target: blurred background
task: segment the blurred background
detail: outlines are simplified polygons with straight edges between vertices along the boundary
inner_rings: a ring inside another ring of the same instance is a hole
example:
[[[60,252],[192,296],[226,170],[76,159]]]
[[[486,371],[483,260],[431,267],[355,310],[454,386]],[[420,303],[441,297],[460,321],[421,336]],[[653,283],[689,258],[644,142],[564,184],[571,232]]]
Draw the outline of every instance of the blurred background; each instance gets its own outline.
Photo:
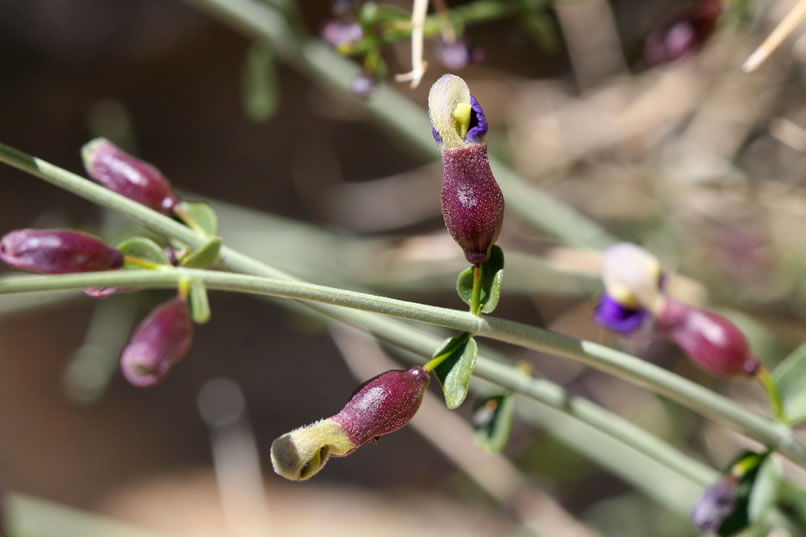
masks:
[[[564,535],[673,536],[698,535],[690,522],[576,449],[566,435],[516,421],[512,440],[502,455],[484,455],[469,439],[470,402],[448,417],[443,404],[425,405],[420,422],[330,465],[309,484],[288,483],[272,473],[267,454],[273,437],[339,410],[357,383],[389,367],[389,356],[372,342],[266,300],[212,292],[213,321],[197,328],[191,353],[162,384],[147,391],[127,385],[115,368],[131,329],[166,294],[147,292],[95,300],[73,293],[0,297],[0,488],[99,514],[166,535]],[[490,120],[489,150],[526,180],[598,222],[616,236],[644,244],[683,277],[673,278],[673,292],[692,302],[727,308],[752,339],[755,350],[770,367],[803,340],[806,194],[803,171],[806,142],[806,100],[803,96],[806,44],[799,31],[754,73],[742,73],[740,65],[795,1],[728,2],[712,13],[714,1],[583,0],[556,3],[508,0],[517,10],[465,26],[468,59],[451,64],[436,36],[425,39],[426,76],[416,90],[391,78],[412,68],[409,39],[400,38],[382,48],[386,82],[424,111],[428,87],[445,71],[465,77]],[[92,137],[104,135],[155,165],[190,199],[208,199],[217,210],[225,243],[305,279],[461,309],[453,285],[465,262],[441,224],[439,152],[417,149],[404,132],[409,117],[380,122],[368,103],[289,61],[282,47],[256,49],[250,37],[193,0],[0,1],[0,141],[83,175],[79,148]],[[766,412],[762,391],[749,383],[718,381],[689,364],[674,348],[643,335],[620,342],[590,322],[598,290],[598,253],[566,243],[509,211],[500,243],[507,253],[507,275],[498,315],[624,348]],[[631,385],[564,360],[498,346],[542,375],[602,404],[719,469],[748,441]],[[69,227],[97,232],[114,241],[141,231],[122,219],[24,173],[3,166],[0,170],[0,231],[23,227]],[[299,2],[298,34],[316,37],[346,2]],[[87,535],[85,526],[46,528],[49,511],[18,502],[12,514],[44,526],[28,535]],[[450,10],[475,3],[446,1]],[[109,536],[125,530],[98,525]],[[408,12],[411,2],[387,2]]]

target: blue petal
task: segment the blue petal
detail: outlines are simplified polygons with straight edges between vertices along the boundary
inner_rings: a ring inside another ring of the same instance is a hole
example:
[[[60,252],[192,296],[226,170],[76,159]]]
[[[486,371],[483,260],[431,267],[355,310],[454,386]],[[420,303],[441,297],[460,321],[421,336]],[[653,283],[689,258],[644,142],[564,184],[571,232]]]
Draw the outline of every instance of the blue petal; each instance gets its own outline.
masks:
[[[471,116],[470,126],[465,138],[465,142],[472,143],[476,143],[481,142],[487,133],[488,127],[486,117],[481,106],[478,102],[475,97],[471,95],[470,102],[472,111]]]
[[[636,309],[628,309],[623,306],[606,294],[603,294],[597,307],[595,312],[594,319],[597,323],[607,328],[612,331],[622,334],[628,334],[640,328],[649,313],[644,308]]]

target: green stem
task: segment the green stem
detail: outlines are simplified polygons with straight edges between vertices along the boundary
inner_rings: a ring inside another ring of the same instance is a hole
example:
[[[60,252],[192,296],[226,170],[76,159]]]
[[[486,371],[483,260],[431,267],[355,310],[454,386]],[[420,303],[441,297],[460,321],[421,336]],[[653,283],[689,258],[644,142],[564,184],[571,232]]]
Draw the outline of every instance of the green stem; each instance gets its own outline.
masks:
[[[50,276],[22,276],[0,280],[0,293],[66,289],[80,287],[135,287],[174,288],[182,278],[200,279],[210,289],[246,292],[311,301],[389,315],[445,327],[572,359],[649,389],[751,437],[806,467],[806,446],[799,442],[790,428],[770,421],[727,398],[650,363],[612,348],[512,321],[491,317],[481,318],[471,313],[290,280],[282,280],[213,271],[178,268],[174,270],[152,271],[116,271]],[[221,259],[226,264],[241,255],[227,252]]]
[[[472,336],[470,332],[465,332],[458,337],[454,339],[452,344],[441,353],[433,358],[422,366],[429,373],[435,369],[455,352],[457,348],[467,342]]]
[[[767,369],[763,367],[760,367],[756,375],[758,379],[767,393],[772,411],[778,420],[786,424],[788,420],[784,411],[780,394],[777,385]]]
[[[190,214],[181,207],[181,204],[177,204],[173,209],[174,214],[180,219],[189,227],[197,233],[203,237],[208,239],[212,238],[198,223]]]
[[[481,289],[481,285],[483,266],[478,263],[474,265],[473,278],[473,285],[471,298],[470,311],[473,314],[479,316],[481,312],[481,305],[480,301]]]
[[[145,269],[156,270],[164,268],[164,265],[157,263],[141,258],[129,255],[124,255],[123,261],[125,265],[133,266]]]

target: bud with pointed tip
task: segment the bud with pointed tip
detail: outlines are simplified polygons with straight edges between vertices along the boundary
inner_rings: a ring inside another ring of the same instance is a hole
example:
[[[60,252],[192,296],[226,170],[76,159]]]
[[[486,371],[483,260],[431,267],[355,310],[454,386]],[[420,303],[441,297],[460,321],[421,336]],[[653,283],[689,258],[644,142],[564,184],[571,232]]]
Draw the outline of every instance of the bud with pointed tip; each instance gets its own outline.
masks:
[[[132,156],[104,138],[97,138],[82,146],[82,157],[89,176],[113,191],[166,215],[172,214],[174,206],[181,201],[173,191],[170,183],[157,168]]]
[[[454,75],[446,74],[434,83],[429,94],[429,113],[432,124],[432,134],[440,147],[443,159],[442,210],[445,224],[451,235],[464,251],[466,259],[471,263],[482,263],[488,261],[490,249],[500,234],[503,221],[505,203],[503,195],[491,171],[486,146],[487,121],[480,104],[470,93],[465,81]]]
[[[294,430],[275,439],[271,448],[271,460],[275,472],[288,479],[297,481],[309,479],[321,469],[330,457],[346,456],[371,439],[396,431],[408,423],[418,410],[430,377],[424,368],[416,366],[409,369],[388,371],[364,383],[356,390],[342,410],[334,416]]]
[[[121,356],[121,369],[128,382],[139,387],[149,387],[161,381],[175,364],[186,355],[191,345],[193,329],[187,303],[181,299],[175,298],[157,307],[137,326],[128,344],[123,350]]]
[[[664,331],[693,361],[708,371],[721,376],[754,376],[760,368],[760,362],[752,353],[744,334],[730,321],[724,317],[715,313],[667,299],[662,310],[656,319],[658,327]]]
[[[7,234],[0,239],[0,260],[16,269],[45,274],[60,274],[98,271],[119,268],[123,263],[123,257],[120,251],[107,245],[95,236],[70,230],[36,229],[18,229]]]

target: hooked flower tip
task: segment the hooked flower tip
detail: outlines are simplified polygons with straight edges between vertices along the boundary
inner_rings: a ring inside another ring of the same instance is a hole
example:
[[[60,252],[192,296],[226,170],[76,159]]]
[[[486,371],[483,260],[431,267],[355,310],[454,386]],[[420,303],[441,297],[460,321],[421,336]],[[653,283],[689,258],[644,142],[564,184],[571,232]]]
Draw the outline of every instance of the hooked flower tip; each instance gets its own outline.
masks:
[[[487,130],[487,121],[482,109],[478,102],[470,93],[468,86],[462,78],[451,74],[445,74],[432,85],[428,98],[429,114],[431,121],[435,140],[447,149],[462,147],[470,143],[483,143]]]
[[[344,456],[357,448],[349,439],[340,425],[331,419],[325,419],[294,430],[279,437],[273,441],[271,448],[271,460],[273,468],[276,473],[289,480],[298,481],[306,480],[312,477],[322,469],[331,456]]]

